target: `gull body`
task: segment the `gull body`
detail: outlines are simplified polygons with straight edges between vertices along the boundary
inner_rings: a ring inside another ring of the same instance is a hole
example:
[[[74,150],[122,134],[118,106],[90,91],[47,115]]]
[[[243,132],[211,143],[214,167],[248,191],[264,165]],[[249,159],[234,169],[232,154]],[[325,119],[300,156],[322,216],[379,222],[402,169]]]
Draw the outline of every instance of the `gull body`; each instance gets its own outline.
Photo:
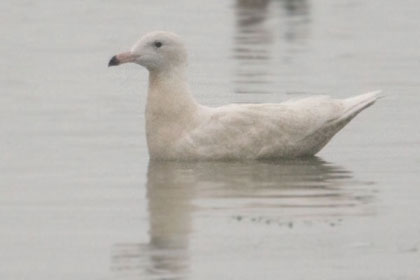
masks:
[[[372,92],[344,99],[334,99],[327,96],[318,96],[272,104],[234,104],[213,108],[198,104],[191,94],[186,77],[187,53],[182,41],[176,34],[162,31],[147,33],[138,41],[130,51],[116,55],[109,61],[109,66],[130,62],[139,64],[149,69],[149,84],[146,109],[146,135],[150,158],[165,160],[239,160],[301,157],[314,155],[322,149],[336,133],[360,112],[374,103],[378,97],[378,92]]]

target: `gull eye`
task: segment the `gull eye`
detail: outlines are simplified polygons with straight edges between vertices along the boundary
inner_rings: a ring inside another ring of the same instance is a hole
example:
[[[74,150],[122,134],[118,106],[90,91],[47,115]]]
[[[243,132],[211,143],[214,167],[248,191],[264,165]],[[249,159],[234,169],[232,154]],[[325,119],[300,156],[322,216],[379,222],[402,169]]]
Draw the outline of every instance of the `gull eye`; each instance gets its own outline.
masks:
[[[162,42],[158,41],[156,41],[155,43],[154,41],[154,45],[156,48],[160,48],[162,46]]]

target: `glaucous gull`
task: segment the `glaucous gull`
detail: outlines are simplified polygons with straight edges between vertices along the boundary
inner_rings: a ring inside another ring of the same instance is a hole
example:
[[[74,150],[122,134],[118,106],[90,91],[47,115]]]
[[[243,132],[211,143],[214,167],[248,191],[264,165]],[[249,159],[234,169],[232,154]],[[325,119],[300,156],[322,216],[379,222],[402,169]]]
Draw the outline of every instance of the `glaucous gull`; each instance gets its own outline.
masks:
[[[234,104],[213,108],[198,104],[191,94],[186,77],[187,53],[181,38],[172,32],[156,31],[145,35],[127,52],[121,53],[112,57],[108,65],[113,66],[131,62],[141,65],[149,70],[149,84],[146,109],[146,135],[150,158],[164,160],[237,160],[302,157],[315,155],[329,142],[332,137],[360,112],[371,105],[377,100],[379,92],[372,92],[344,99],[334,99],[327,96],[317,96],[275,104]]]

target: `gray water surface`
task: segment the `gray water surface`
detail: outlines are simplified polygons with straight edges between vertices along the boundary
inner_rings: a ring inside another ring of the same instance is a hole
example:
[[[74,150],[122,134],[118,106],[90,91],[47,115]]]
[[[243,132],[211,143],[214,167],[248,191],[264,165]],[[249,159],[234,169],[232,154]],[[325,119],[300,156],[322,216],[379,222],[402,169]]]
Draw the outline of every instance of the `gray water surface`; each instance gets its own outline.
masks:
[[[179,1],[18,1],[5,0],[0,3],[1,26],[0,101],[0,279],[97,279],[101,280],[122,279],[349,279],[420,279],[420,133],[419,124],[420,22],[418,1],[295,0]],[[314,158],[293,160],[234,162],[149,162],[144,133],[144,114],[147,72],[136,65],[106,68],[110,56],[130,47],[142,34],[155,29],[173,30],[184,38],[190,53],[190,85],[199,102],[213,106],[230,103],[275,102],[317,94],[326,94],[340,98],[382,88],[386,97],[357,117]]]

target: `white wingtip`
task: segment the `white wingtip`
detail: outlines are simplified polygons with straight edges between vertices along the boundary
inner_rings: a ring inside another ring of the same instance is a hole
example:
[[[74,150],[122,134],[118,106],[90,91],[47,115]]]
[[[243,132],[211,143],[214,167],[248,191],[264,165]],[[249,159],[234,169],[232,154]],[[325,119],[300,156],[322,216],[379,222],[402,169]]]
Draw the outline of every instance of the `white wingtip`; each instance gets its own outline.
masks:
[[[380,90],[376,91],[374,91],[366,93],[349,98],[345,99],[344,103],[346,107],[346,112],[343,116],[343,119],[350,118],[352,118],[360,112],[366,108],[374,104],[378,99],[383,97]]]
[[[377,91],[372,91],[365,94],[365,95],[369,95],[376,98],[376,99],[380,99],[385,97],[386,96],[382,94],[382,90],[375,90]]]

